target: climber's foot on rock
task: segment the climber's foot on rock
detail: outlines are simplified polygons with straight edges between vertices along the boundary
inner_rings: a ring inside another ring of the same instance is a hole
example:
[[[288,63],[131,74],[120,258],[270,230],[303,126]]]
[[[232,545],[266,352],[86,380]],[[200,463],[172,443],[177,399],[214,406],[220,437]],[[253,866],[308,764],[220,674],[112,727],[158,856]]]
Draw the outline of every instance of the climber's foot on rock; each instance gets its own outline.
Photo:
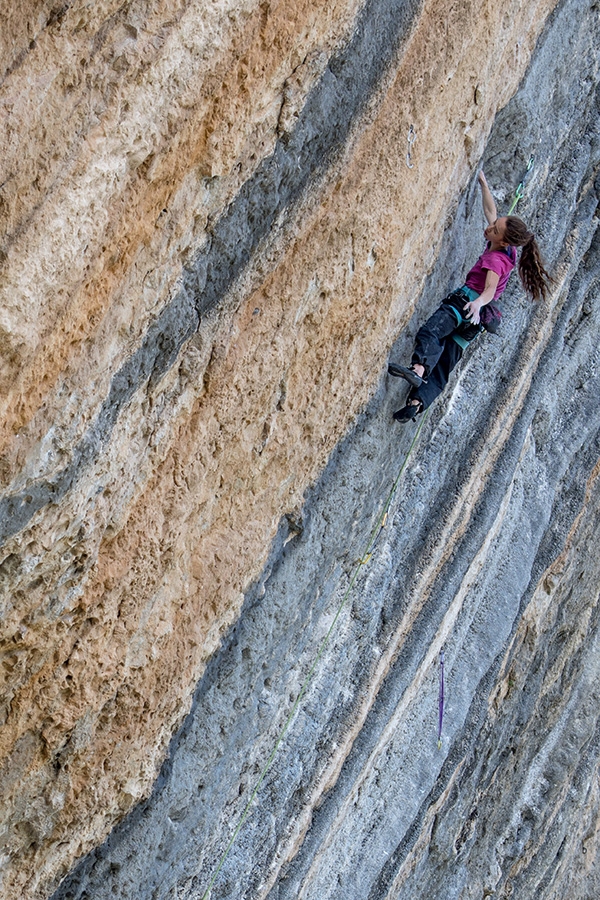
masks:
[[[403,423],[414,420],[418,414],[422,411],[422,405],[421,401],[415,400],[393,413],[394,420]]]
[[[423,382],[422,376],[412,367],[408,368],[398,364],[390,363],[388,366],[388,371],[392,376],[404,378],[412,387],[417,388],[421,386]]]

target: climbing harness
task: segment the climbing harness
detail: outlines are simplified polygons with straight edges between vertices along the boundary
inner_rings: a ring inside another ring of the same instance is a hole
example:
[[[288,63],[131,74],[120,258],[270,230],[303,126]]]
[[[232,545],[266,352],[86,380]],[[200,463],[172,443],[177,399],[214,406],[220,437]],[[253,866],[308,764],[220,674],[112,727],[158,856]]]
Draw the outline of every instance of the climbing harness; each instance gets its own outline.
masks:
[[[408,148],[406,156],[406,163],[408,168],[412,170],[413,166],[411,156],[412,147],[416,140],[417,135],[415,130],[412,124],[411,124],[409,129],[407,141],[408,141]]]
[[[438,738],[437,743],[438,749],[442,750],[442,734],[444,710],[445,689],[444,674],[444,665],[445,659],[444,652],[444,648],[442,647],[439,658],[439,691],[438,714]]]
[[[372,531],[364,553],[356,562],[352,575],[332,622],[320,645],[316,656],[307,674],[296,699],[265,764],[239,821],[224,851],[205,891],[200,900],[207,900],[211,890],[248,815],[262,783],[268,772],[279,748],[284,739],[319,662],[336,627],[338,621],[350,595],[362,567],[368,563],[372,557],[374,548],[387,521],[390,507],[414,447],[427,417],[426,410],[417,429],[380,515]]]
[[[521,180],[516,188],[512,204],[507,215],[511,215],[524,195],[525,191],[525,183],[531,172],[534,166],[535,158],[533,154],[530,155],[526,170]]]

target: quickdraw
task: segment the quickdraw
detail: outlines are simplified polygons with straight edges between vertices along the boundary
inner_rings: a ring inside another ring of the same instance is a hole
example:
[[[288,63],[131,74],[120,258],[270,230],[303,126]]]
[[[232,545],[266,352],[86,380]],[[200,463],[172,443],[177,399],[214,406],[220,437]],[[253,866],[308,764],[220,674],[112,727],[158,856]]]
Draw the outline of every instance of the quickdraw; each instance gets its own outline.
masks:
[[[512,214],[520,200],[523,198],[525,191],[525,183],[535,164],[535,158],[532,153],[528,162],[527,167],[522,179],[516,188],[512,204],[509,210],[508,215]]]
[[[412,170],[413,166],[411,156],[412,147],[416,140],[417,135],[415,130],[412,124],[409,129],[407,141],[408,141],[408,148],[406,156],[406,163],[408,168]]]
[[[366,555],[357,562],[361,565],[365,565],[369,562],[372,557],[374,548],[382,532],[385,527],[387,522],[388,514],[387,509],[384,513],[383,518],[379,526],[379,529],[376,536],[373,541],[370,551],[365,554]]]

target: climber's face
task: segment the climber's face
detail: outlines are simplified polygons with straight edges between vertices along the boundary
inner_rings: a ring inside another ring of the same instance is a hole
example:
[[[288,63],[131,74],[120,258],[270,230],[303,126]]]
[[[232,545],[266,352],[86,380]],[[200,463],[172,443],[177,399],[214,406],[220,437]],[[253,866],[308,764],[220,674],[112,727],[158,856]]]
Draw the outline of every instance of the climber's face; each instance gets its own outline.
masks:
[[[485,238],[492,243],[492,249],[509,246],[506,240],[506,229],[507,217],[501,217],[496,219],[496,221],[487,227],[484,231]]]

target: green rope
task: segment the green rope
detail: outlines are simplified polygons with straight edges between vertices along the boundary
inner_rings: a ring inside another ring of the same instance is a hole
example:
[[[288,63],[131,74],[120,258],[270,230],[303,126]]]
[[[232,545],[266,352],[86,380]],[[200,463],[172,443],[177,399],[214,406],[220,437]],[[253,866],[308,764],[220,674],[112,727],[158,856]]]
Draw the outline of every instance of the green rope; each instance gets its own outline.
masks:
[[[376,524],[372,530],[365,552],[356,564],[350,581],[340,603],[335,616],[320,646],[317,654],[303,682],[302,687],[260,775],[241,817],[221,857],[218,865],[201,900],[206,900],[250,811],[251,806],[286,734],[320,660],[332,635],[361,569],[371,558],[374,547],[386,523],[389,510],[402,476],[427,416],[427,410],[422,417],[392,488]]]

